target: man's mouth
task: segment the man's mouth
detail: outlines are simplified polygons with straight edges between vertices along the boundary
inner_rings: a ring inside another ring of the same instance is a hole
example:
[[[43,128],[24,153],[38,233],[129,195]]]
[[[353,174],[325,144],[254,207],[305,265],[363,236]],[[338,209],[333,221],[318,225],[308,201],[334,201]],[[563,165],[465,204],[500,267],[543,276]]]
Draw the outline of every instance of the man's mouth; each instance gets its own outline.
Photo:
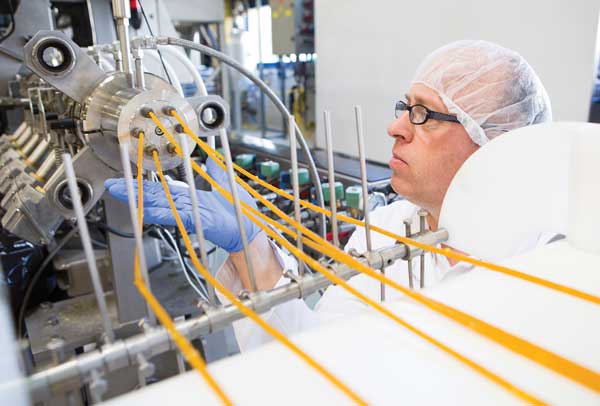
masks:
[[[399,169],[408,166],[407,162],[401,158],[398,154],[394,153],[393,154],[393,155],[389,162],[389,165],[391,169]]]

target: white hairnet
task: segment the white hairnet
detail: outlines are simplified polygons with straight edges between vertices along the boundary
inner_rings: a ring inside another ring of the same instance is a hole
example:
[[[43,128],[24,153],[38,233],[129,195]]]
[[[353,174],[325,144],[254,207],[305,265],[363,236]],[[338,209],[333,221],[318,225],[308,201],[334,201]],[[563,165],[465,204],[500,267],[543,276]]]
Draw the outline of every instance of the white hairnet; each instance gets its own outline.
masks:
[[[454,114],[465,128],[472,140],[480,146],[504,132],[528,125],[552,120],[550,100],[540,80],[529,64],[516,52],[487,41],[464,40],[451,43],[431,53],[422,63],[416,73],[413,83],[420,83],[437,92],[446,106],[450,114]]]

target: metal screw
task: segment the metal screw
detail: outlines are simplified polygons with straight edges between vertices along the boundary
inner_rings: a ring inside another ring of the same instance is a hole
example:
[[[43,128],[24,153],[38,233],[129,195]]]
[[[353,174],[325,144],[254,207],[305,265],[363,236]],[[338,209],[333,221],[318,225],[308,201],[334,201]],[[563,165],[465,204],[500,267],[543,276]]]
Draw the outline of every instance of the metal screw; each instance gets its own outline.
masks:
[[[182,125],[180,124],[176,124],[174,128],[177,133],[184,133],[184,129]]]
[[[173,144],[168,144],[166,148],[168,153],[172,155],[176,155],[177,153],[177,146],[176,146]]]
[[[51,316],[46,320],[46,324],[49,326],[55,326],[59,324],[59,319],[55,316]]]

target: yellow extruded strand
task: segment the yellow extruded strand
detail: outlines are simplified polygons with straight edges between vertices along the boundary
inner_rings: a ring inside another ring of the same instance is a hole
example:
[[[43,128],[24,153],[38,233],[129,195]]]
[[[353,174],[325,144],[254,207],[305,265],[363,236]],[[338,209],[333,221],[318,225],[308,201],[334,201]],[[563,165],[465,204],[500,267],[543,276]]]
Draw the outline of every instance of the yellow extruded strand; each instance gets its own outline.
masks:
[[[377,226],[371,225],[371,230],[406,244],[450,258],[511,276],[561,292],[596,304],[600,304],[600,297],[563,285],[534,276],[503,266],[490,263],[467,256],[448,249],[444,249],[424,244],[406,237],[403,237]],[[289,200],[294,200],[292,195],[272,185],[233,163],[235,169],[245,176],[271,191]],[[223,156],[193,134],[185,124],[179,115],[175,112],[173,115],[184,128],[185,132],[211,157],[223,161]],[[300,200],[300,204],[304,207],[325,215],[331,217],[331,211],[313,204],[304,200]],[[338,213],[336,219],[353,224],[361,227],[365,227],[364,222]]]
[[[138,254],[136,249],[135,255],[134,268],[134,284],[142,296],[148,304],[158,319],[165,328],[174,342],[191,366],[204,378],[208,385],[222,402],[227,406],[234,405],[210,374],[202,357],[185,336],[178,331],[172,319],[156,298],[150,291],[145,284],[140,271]],[[143,185],[142,181],[143,169],[142,165],[144,136],[142,131],[139,138],[137,169],[138,199],[138,217],[140,229],[142,228],[143,222]]]
[[[403,286],[375,271],[352,257],[330,245],[326,246],[303,237],[304,244],[340,262],[374,278],[401,292],[438,313],[443,315],[528,359],[544,366],[557,373],[600,393],[600,374],[509,333],[490,324],[444,304],[436,301]],[[265,215],[243,203],[245,214],[252,213],[291,236],[297,239],[297,234]],[[196,165],[194,169],[216,189],[231,201],[230,194],[221,187]],[[297,223],[290,219],[290,225],[297,227]]]
[[[376,279],[401,292],[435,311],[517,353],[595,391],[600,393],[600,374],[509,333],[492,325],[442,303],[436,301],[396,283],[370,268],[323,240],[316,234],[282,213],[281,217],[290,224],[309,236],[315,241],[321,241],[321,244],[306,240],[307,245],[320,250],[330,257]],[[203,171],[195,164],[194,169],[206,179],[226,197],[227,192],[217,184]],[[260,216],[262,214],[242,202],[243,207]],[[275,207],[259,195],[259,199],[270,208]],[[265,222],[276,223],[264,215]],[[238,178],[238,183],[244,185],[253,190]],[[221,161],[215,160],[217,164],[223,165]],[[189,128],[184,127],[187,133]]]
[[[346,281],[327,269],[318,262],[300,250],[284,238],[268,227],[256,219],[255,215],[277,228],[295,238],[298,235],[283,225],[263,214],[248,207],[244,207],[243,210],[247,217],[261,228],[271,237],[287,249],[295,256],[303,261],[322,274],[333,283],[341,286],[364,302],[407,329],[458,360],[514,395],[532,405],[542,405],[546,403],[529,394],[492,372],[418,329],[396,315],[375,301],[369,298],[354,288]],[[205,173],[203,177],[217,189],[221,187]],[[323,247],[305,238],[304,242],[314,248],[323,248]],[[223,195],[231,202],[231,195]]]
[[[162,171],[158,155],[155,151],[153,155],[159,177],[164,189],[166,196],[187,249],[191,259],[196,269],[205,279],[209,283],[218,291],[223,295],[243,314],[254,321],[266,332],[293,352],[345,394],[359,405],[367,405],[368,403],[360,397],[306,353],[290,341],[287,337],[267,323],[255,312],[251,309],[247,307],[234,295],[228,290],[203,267],[199,261],[183,224],[177,210]],[[163,126],[162,130],[166,135],[167,131]],[[157,125],[161,122],[156,119]]]

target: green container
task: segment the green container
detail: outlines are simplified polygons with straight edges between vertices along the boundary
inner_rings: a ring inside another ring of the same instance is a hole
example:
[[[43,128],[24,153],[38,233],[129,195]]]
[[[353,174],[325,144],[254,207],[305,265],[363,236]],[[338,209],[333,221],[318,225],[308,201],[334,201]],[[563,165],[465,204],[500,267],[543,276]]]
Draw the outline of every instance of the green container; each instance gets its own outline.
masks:
[[[235,156],[235,162],[236,164],[244,169],[251,169],[256,159],[256,154],[245,153],[243,154],[239,154]]]
[[[340,182],[335,181],[335,190],[336,200],[343,200],[344,198],[344,193],[343,184]],[[326,182],[322,183],[322,190],[325,202],[329,202],[330,198],[330,187],[329,182]]]
[[[278,176],[280,171],[280,165],[278,162],[270,161],[265,161],[260,163],[260,174],[265,178],[269,179],[274,178]]]
[[[359,186],[353,185],[355,186],[350,186],[346,188],[346,203],[348,208],[362,209],[360,202],[361,202],[362,188]]]
[[[310,183],[310,176],[309,172],[307,168],[299,168],[298,171],[298,175],[299,185],[301,186],[306,185]],[[287,172],[289,172],[290,178],[290,184],[293,184],[293,178],[291,169]]]

